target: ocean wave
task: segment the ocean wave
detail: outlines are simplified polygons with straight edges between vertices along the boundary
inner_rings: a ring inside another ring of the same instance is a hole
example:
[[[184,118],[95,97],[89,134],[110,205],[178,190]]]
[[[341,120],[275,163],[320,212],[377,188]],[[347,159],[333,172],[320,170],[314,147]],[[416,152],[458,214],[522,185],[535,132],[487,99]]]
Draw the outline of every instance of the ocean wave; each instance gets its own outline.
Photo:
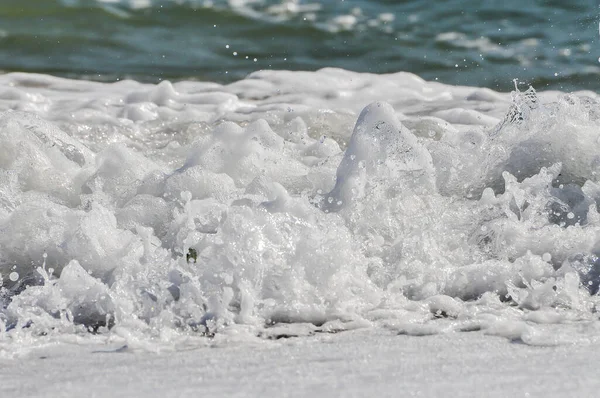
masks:
[[[151,340],[169,344],[183,336],[243,335],[252,338],[275,338],[301,329],[312,333],[364,328],[387,328],[412,335],[477,330],[537,344],[523,334],[539,323],[595,322],[600,275],[598,260],[600,187],[598,183],[598,96],[590,91],[571,94],[519,89],[508,95],[483,88],[443,85],[406,73],[374,75],[329,68],[316,72],[262,71],[229,85],[187,81],[150,85],[129,80],[108,84],[21,73],[0,75],[0,275],[0,343],[6,352],[39,336],[53,337],[91,332],[128,337],[138,342]]]

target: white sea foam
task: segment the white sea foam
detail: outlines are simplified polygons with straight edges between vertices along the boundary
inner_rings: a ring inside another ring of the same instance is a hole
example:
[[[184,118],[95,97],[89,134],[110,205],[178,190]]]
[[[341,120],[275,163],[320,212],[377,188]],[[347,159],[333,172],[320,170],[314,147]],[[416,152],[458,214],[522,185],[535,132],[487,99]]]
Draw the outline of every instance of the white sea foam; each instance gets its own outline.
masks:
[[[537,324],[594,321],[600,270],[598,263],[600,185],[598,181],[599,109],[596,94],[527,91],[502,94],[485,89],[450,86],[425,81],[411,74],[371,75],[328,68],[317,72],[262,71],[230,85],[197,82],[161,83],[155,86],[129,81],[106,84],[19,73],[0,76],[0,268],[1,278],[0,340],[5,348],[18,341],[24,344],[39,335],[65,336],[92,328],[142,347],[151,337],[168,343],[196,333],[274,337],[268,325],[293,322],[284,334],[383,326],[416,335],[478,329],[535,344]]]

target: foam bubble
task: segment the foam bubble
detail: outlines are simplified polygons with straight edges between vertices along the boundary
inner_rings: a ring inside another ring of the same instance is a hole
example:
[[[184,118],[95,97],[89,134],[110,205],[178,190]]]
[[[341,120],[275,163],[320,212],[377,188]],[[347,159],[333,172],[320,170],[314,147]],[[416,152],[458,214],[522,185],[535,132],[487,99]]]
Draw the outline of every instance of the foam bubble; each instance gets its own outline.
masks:
[[[447,86],[428,82],[407,73],[377,76],[327,68],[317,72],[261,71],[228,86],[197,82],[162,83],[156,86],[131,81],[107,85],[38,75],[10,74],[0,76],[0,82],[17,93],[0,102],[0,259],[3,335],[79,332],[82,328],[123,335],[138,342],[158,338],[168,343],[182,336],[236,333],[257,336],[274,323],[309,322],[315,328],[394,327],[409,334],[430,334],[476,326],[490,334],[536,342],[536,324],[594,319],[600,276],[598,242],[600,187],[598,179],[598,97],[592,93],[536,93],[533,89],[508,95],[475,88]],[[53,107],[32,114],[7,110],[31,105],[33,92]]]

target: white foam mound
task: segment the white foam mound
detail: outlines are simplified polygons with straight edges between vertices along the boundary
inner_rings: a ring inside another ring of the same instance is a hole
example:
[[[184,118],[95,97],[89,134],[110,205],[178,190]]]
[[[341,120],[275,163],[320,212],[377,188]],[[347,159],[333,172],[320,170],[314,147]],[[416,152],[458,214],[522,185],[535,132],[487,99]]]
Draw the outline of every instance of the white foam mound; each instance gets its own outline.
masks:
[[[376,102],[366,107],[360,115],[341,162],[337,170],[335,187],[327,197],[324,205],[325,209],[335,209],[345,207],[353,202],[363,200],[368,191],[376,191],[378,185],[385,186],[389,189],[395,187],[398,192],[406,190],[433,191],[434,172],[430,153],[426,149],[411,132],[404,128],[398,119],[393,108],[387,103]]]
[[[0,342],[8,351],[41,335],[60,336],[96,331],[145,348],[145,340],[170,344],[186,336],[207,335],[267,337],[384,326],[403,333],[418,335],[477,329],[536,345],[536,323],[594,322],[600,273],[599,166],[600,110],[596,94],[536,93],[532,90],[507,94],[427,82],[411,74],[374,75],[327,69],[316,72],[263,71],[228,86],[197,82],[162,83],[156,86],[129,81],[107,84],[67,80],[42,75],[12,74],[0,75]]]

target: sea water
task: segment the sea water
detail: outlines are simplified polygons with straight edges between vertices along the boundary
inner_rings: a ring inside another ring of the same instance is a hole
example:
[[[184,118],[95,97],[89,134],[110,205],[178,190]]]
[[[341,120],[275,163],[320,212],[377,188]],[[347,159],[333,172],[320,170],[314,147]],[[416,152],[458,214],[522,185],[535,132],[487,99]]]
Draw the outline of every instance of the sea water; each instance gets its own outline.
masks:
[[[124,339],[129,345],[144,348],[209,337],[247,340],[371,328],[415,335],[477,331],[534,344],[556,344],[573,341],[596,327],[600,268],[600,179],[600,98],[581,84],[577,92],[538,90],[514,79],[511,93],[493,91],[482,84],[451,85],[405,72],[372,74],[332,68],[308,72],[265,69],[233,82],[184,80],[154,83],[123,79],[111,83],[67,79],[46,74],[12,73],[0,75],[0,340],[5,353],[53,339],[92,338],[93,334]],[[163,9],[197,6],[208,13],[221,12],[219,2],[63,2],[56,13],[93,11],[112,18],[134,18]],[[295,26],[297,14],[284,21],[265,19],[263,13],[278,15],[280,4],[229,1],[226,13],[279,26]],[[286,7],[328,16],[326,7],[290,1]],[[115,71],[126,67],[116,61]],[[498,77],[487,67],[480,70]]]
[[[146,82],[158,82],[162,80],[193,80],[233,82],[256,70],[315,70],[325,67],[338,67],[362,72],[383,73],[402,71],[413,72],[426,79],[447,83],[510,90],[515,76],[539,89],[598,89],[599,64],[597,19],[599,11],[596,0],[538,1],[453,0],[433,3],[429,1],[341,0],[316,1],[310,0],[3,0],[0,4],[0,70],[33,72],[103,81],[128,78]]]

